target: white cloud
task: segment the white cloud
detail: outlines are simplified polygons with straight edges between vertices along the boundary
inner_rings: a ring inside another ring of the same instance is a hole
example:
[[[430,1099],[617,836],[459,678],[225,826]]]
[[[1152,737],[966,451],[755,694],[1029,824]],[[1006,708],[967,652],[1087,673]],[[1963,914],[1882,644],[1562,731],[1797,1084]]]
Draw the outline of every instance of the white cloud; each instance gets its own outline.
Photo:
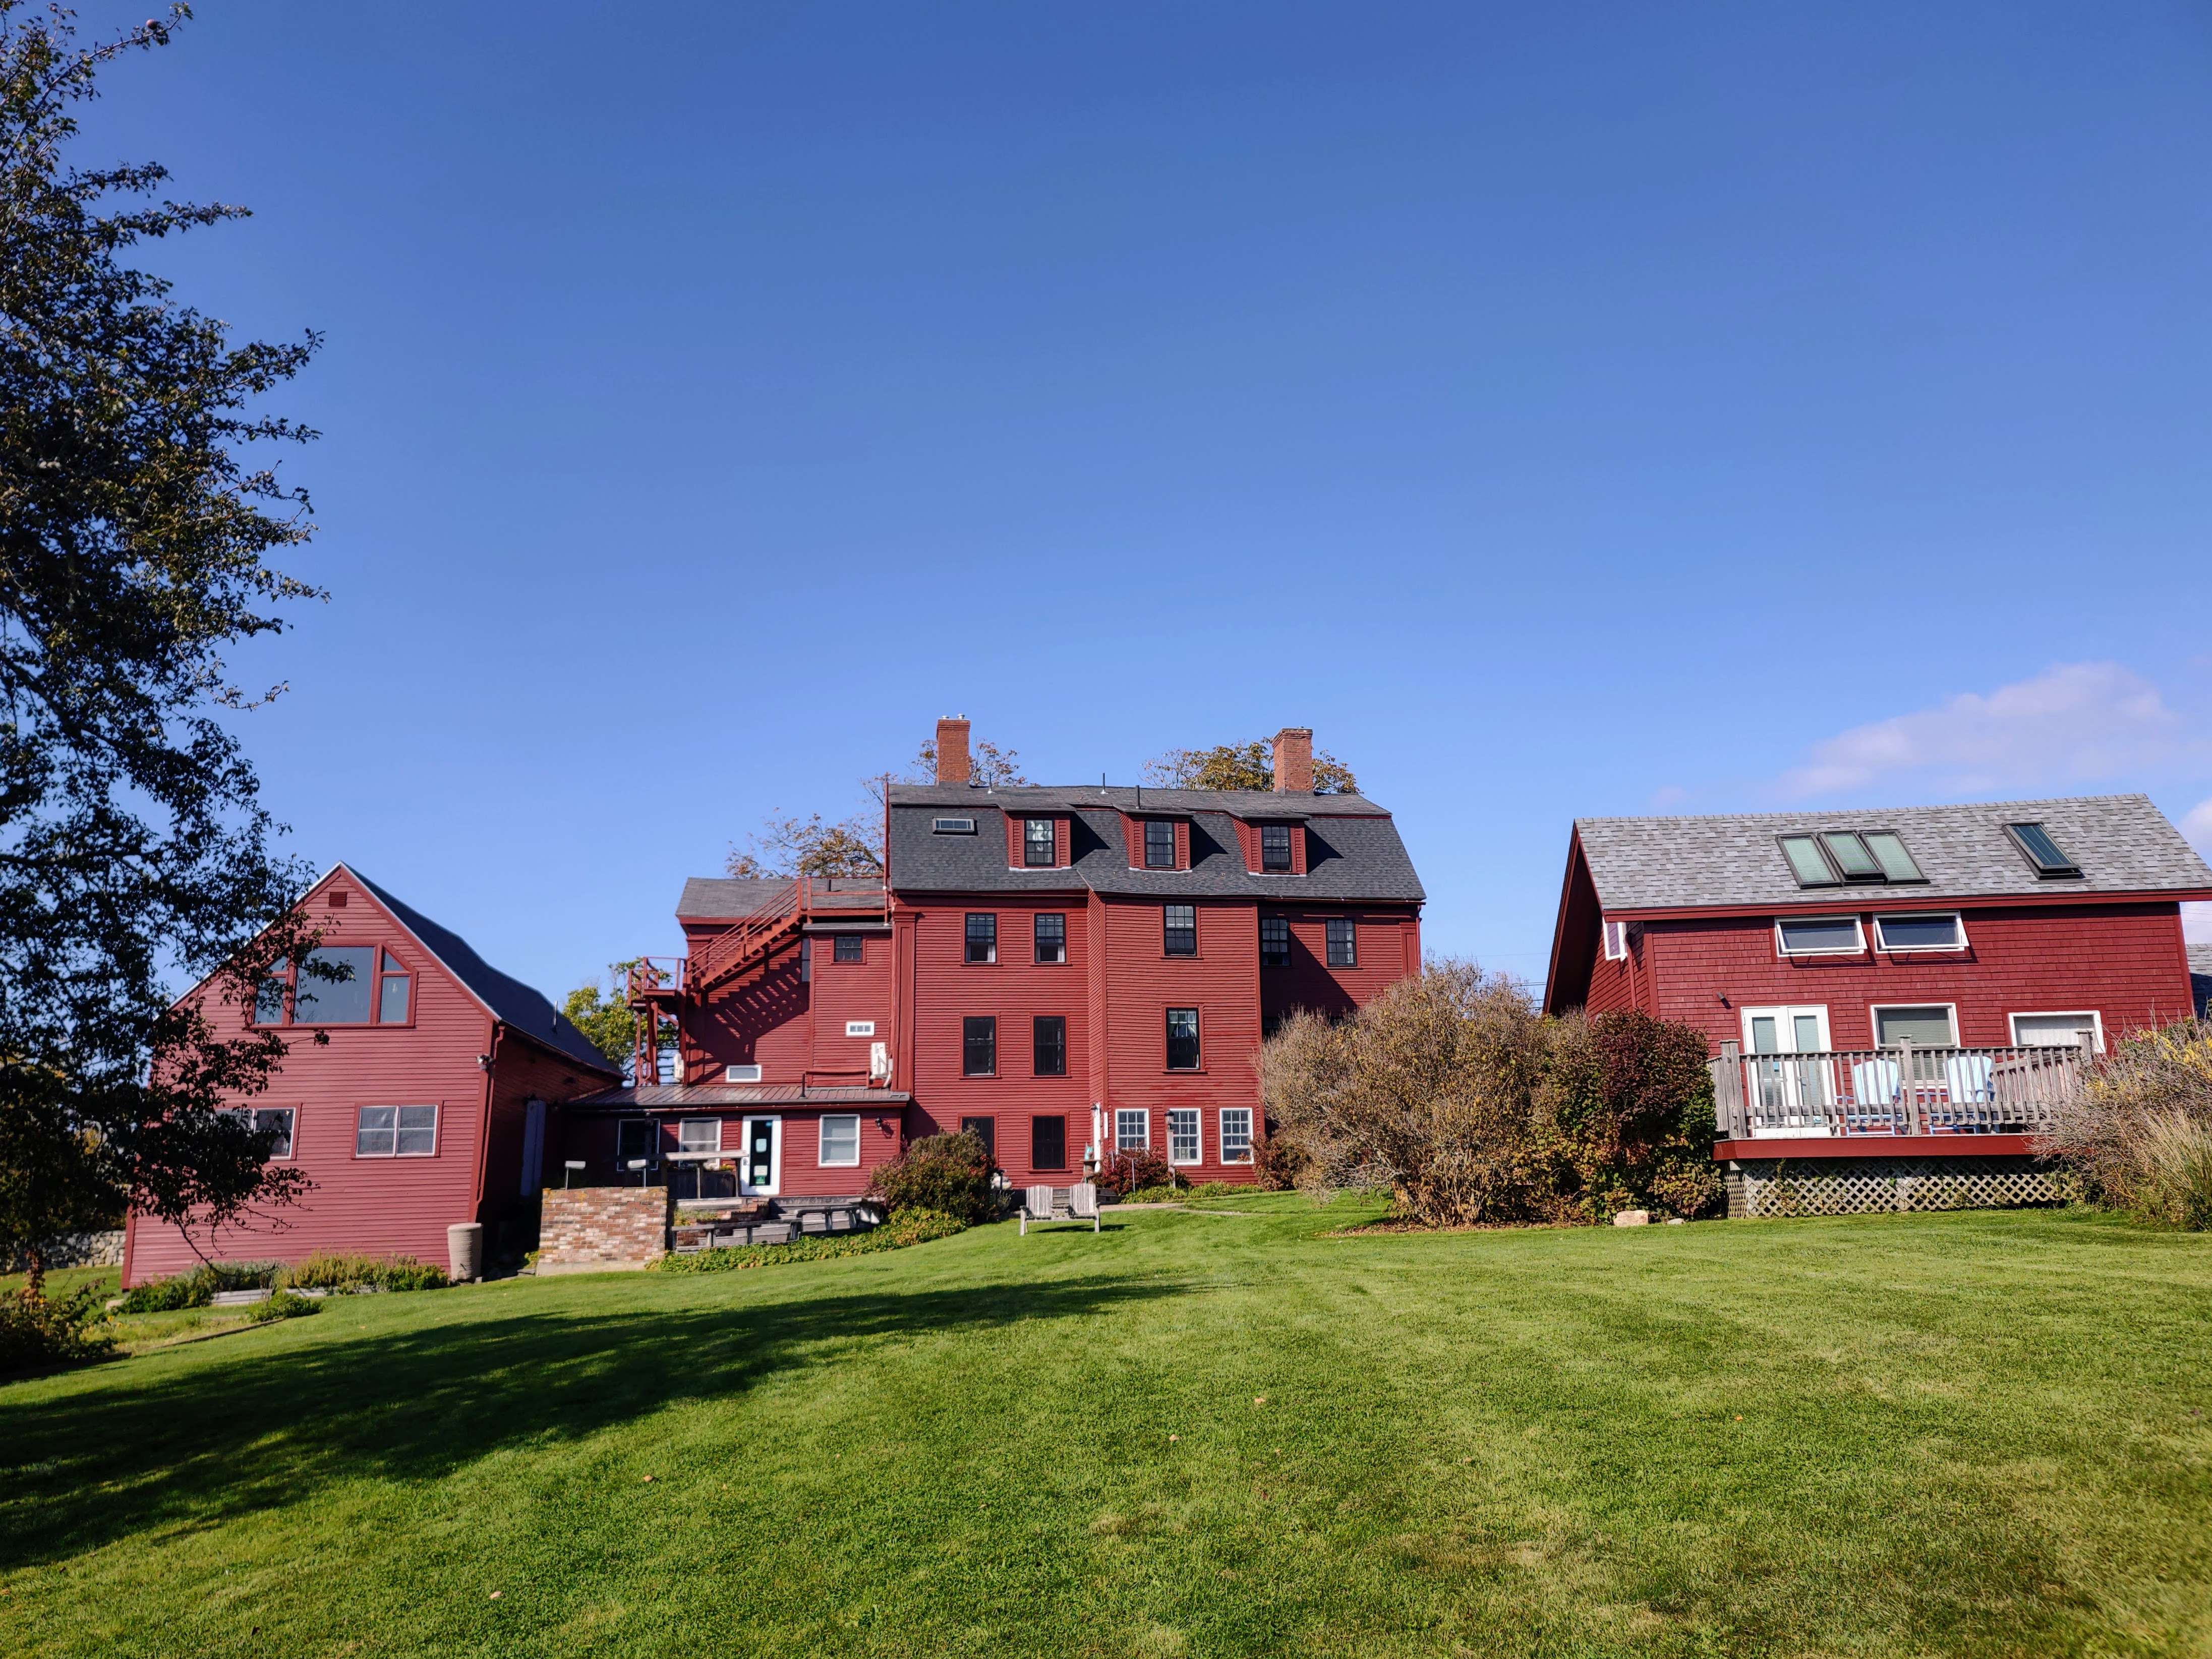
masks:
[[[2186,837],[2201,850],[2212,851],[2212,799],[2209,799],[2194,806],[2183,818],[2180,826]]]
[[[2206,747],[2149,682],[2116,662],[2088,662],[2060,665],[1985,695],[1963,693],[1932,708],[1853,728],[1814,745],[1805,763],[1785,775],[1783,787],[1791,795],[1810,798],[1859,790],[1894,779],[1955,794],[2068,787],[2178,761]],[[2192,826],[2203,814],[2205,833],[2212,836],[2212,801],[2191,814]]]

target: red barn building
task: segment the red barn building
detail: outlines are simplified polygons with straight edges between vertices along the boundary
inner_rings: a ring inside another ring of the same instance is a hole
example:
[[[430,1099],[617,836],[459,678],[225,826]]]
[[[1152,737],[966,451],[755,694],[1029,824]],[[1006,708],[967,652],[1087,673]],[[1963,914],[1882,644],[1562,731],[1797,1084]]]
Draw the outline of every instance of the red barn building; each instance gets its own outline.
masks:
[[[1422,890],[1389,812],[1360,796],[1313,792],[1310,731],[1286,730],[1276,738],[1273,791],[980,786],[971,779],[966,720],[939,722],[936,783],[892,787],[887,805],[887,881],[688,881],[678,908],[690,953],[640,992],[679,1026],[677,1080],[607,1091],[566,1108],[570,1153],[601,1171],[683,1154],[733,1153],[739,1193],[773,1198],[854,1196],[909,1138],[973,1128],[1014,1184],[1071,1185],[1103,1150],[1149,1147],[1191,1180],[1250,1180],[1262,1124],[1253,1058],[1265,1030],[1295,1007],[1342,1013],[1419,969]]]
[[[2047,1196],[2050,1178],[2033,1167],[2030,1142],[2054,1095],[2079,1085],[2081,1045],[2098,1052],[2116,1036],[2190,1015],[2195,1004],[2179,904],[2212,896],[2212,872],[2147,798],[2138,795],[1877,811],[1577,820],[1571,835],[1545,997],[1549,1012],[1635,1009],[1702,1029],[1716,1057],[1717,1101],[1734,1209],[1757,1210],[1762,1189],[1786,1178],[1814,1208]]]
[[[288,975],[288,994],[253,1012],[252,1020],[302,1037],[320,1030],[330,1042],[294,1041],[272,1088],[240,1104],[282,1135],[276,1156],[303,1170],[314,1185],[301,1203],[271,1209],[190,1243],[176,1228],[135,1215],[127,1222],[122,1282],[128,1286],[198,1267],[202,1256],[235,1261],[295,1261],[318,1251],[410,1255],[444,1264],[449,1224],[478,1222],[495,1256],[526,1248],[545,1164],[549,1107],[618,1080],[620,1073],[538,992],[491,967],[464,940],[341,863],[316,883],[301,903],[324,935],[319,954],[352,970],[342,982]],[[220,1031],[245,1030],[248,1011],[221,1006],[209,1010]]]

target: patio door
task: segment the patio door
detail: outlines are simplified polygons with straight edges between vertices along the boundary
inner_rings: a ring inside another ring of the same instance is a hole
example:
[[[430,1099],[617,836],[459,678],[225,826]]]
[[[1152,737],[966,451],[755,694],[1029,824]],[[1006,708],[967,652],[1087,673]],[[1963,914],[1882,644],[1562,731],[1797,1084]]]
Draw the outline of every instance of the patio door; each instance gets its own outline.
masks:
[[[744,1137],[739,1166],[739,1193],[745,1196],[776,1196],[780,1191],[781,1139],[780,1118],[770,1117],[748,1117],[743,1122]]]
[[[1746,1008],[1742,1012],[1745,1046],[1753,1086],[1753,1135],[1798,1137],[1828,1134],[1827,1110],[1834,1097],[1827,1060],[1791,1059],[1788,1056],[1826,1054],[1831,1048],[1827,1011],[1824,1005]]]

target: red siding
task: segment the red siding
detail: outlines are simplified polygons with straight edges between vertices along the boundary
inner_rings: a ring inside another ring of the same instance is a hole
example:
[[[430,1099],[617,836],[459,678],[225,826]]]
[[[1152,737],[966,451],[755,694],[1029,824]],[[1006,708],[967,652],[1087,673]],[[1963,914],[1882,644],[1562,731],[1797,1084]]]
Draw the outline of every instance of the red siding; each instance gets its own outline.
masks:
[[[319,1250],[413,1255],[439,1264],[446,1260],[446,1226],[476,1218],[488,1079],[477,1059],[492,1049],[492,1019],[475,997],[439,967],[369,895],[338,871],[303,901],[329,931],[326,944],[388,946],[415,972],[411,1023],[404,1026],[331,1027],[328,1046],[315,1046],[302,1028],[273,1087],[249,1103],[295,1108],[294,1162],[315,1184],[305,1200],[198,1240],[217,1259],[295,1261]],[[434,1104],[440,1108],[434,1157],[362,1159],[354,1156],[356,1109],[371,1105]],[[189,1270],[201,1259],[175,1228],[134,1217],[126,1269],[131,1284]],[[209,1011],[219,1030],[241,1030],[241,1010],[218,1006]],[[349,902],[342,911],[326,907],[331,891],[344,891]]]
[[[547,1048],[504,1026],[498,1034],[490,1090],[490,1127],[484,1139],[483,1182],[477,1218],[486,1225],[486,1249],[495,1255],[522,1247],[536,1194],[548,1181],[548,1170],[559,1182],[559,1127],[549,1109],[538,1168],[528,1171],[528,1192],[525,1192],[523,1162],[528,1102],[535,1097],[553,1105],[605,1086],[608,1079],[581,1067],[574,1059]]]
[[[1418,921],[1413,917],[1347,908],[1268,904],[1258,908],[1258,915],[1285,917],[1291,923],[1291,959],[1288,969],[1261,969],[1260,977],[1261,1012],[1271,1020],[1301,1007],[1335,1018],[1367,1003],[1389,986],[1419,970]],[[1350,915],[1357,928],[1356,966],[1332,969],[1327,962],[1326,921]]]
[[[1863,1048],[1873,1043],[1871,1007],[1876,1005],[1955,1003],[1961,1042],[1978,1046],[2010,1043],[2009,1014],[2018,1012],[2098,1011],[2108,1038],[2187,1014],[2191,1005],[2178,904],[2166,903],[1962,908],[1970,949],[1957,955],[1783,958],[1777,952],[1771,919],[1741,918],[1652,921],[1643,938],[1658,1014],[1705,1029],[1711,1043],[1741,1037],[1741,1010],[1747,1006],[1826,1005],[1832,1042],[1839,1048]],[[1871,935],[1871,910],[1862,915]]]

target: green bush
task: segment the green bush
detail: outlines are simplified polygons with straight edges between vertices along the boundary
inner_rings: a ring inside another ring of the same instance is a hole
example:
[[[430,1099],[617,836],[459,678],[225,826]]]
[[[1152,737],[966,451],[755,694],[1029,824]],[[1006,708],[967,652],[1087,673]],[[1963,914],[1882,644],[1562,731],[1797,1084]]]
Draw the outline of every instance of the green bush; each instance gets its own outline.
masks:
[[[322,1311],[322,1303],[318,1299],[298,1296],[282,1289],[275,1291],[268,1300],[254,1305],[247,1310],[246,1318],[251,1323],[262,1324],[294,1317],[316,1315]]]
[[[1000,1202],[991,1184],[991,1158],[979,1137],[964,1133],[924,1137],[912,1143],[896,1160],[877,1170],[870,1188],[893,1212],[910,1209],[938,1212],[971,1225],[995,1218]]]
[[[370,1288],[390,1291],[407,1291],[444,1287],[449,1282],[445,1270],[412,1257],[378,1257],[319,1252],[281,1271],[275,1283],[285,1288],[352,1291]]]
[[[103,1358],[112,1347],[112,1339],[91,1328],[99,1316],[102,1294],[100,1287],[90,1285],[66,1297],[51,1297],[0,1293],[0,1375]]]
[[[912,1208],[896,1212],[884,1224],[864,1233],[805,1237],[786,1244],[730,1247],[664,1256],[657,1265],[661,1271],[686,1273],[732,1271],[865,1255],[947,1238],[965,1230],[968,1224],[953,1215],[926,1209]]]
[[[119,1311],[132,1314],[162,1312],[209,1305],[217,1292],[274,1287],[283,1269],[274,1262],[220,1262],[205,1264],[188,1273],[149,1282],[125,1293]]]

